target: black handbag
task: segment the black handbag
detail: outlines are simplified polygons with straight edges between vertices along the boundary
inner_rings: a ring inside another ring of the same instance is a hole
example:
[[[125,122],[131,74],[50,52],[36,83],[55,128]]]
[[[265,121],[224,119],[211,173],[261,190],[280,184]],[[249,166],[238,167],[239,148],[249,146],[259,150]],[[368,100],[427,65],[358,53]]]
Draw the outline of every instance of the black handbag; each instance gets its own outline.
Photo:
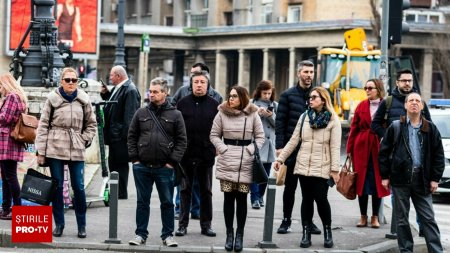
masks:
[[[21,198],[41,205],[49,205],[53,198],[53,197],[56,192],[57,184],[56,180],[39,172],[35,170],[30,168],[24,178],[22,187],[21,192]]]
[[[253,177],[253,183],[258,184],[260,184],[267,183],[268,179],[268,176],[262,162],[261,161],[258,146],[257,148],[256,142],[253,142],[255,149],[254,154],[254,158],[252,167]]]

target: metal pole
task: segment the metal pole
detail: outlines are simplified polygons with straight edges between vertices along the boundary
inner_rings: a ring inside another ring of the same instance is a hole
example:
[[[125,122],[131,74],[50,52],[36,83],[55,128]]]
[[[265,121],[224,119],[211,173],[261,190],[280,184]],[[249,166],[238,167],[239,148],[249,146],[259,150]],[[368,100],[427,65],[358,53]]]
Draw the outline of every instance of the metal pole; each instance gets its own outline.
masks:
[[[272,242],[273,221],[274,215],[275,202],[276,184],[276,180],[274,177],[270,177],[267,184],[265,213],[264,226],[263,237],[263,241],[258,242],[258,247],[263,248],[277,248],[276,244]]]
[[[111,172],[110,177],[109,184],[110,182],[110,192],[109,207],[110,213],[109,211],[110,216],[109,223],[109,238],[104,242],[107,243],[120,244],[121,240],[117,238],[117,233],[118,211],[118,184],[119,176],[118,172]]]
[[[115,55],[116,57],[114,62],[114,66],[120,65],[121,66],[126,67],[125,60],[124,32],[125,14],[125,0],[119,0],[118,9],[118,26],[117,39],[117,43]]]

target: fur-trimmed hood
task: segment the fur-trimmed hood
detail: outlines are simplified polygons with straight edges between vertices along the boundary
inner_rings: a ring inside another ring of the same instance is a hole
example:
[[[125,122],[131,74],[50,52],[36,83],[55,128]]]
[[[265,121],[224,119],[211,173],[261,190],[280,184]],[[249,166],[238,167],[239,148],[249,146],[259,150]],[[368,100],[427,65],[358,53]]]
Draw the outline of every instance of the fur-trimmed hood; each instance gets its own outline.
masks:
[[[235,116],[239,115],[243,113],[247,115],[251,115],[250,114],[255,112],[258,111],[258,107],[252,103],[250,103],[242,110],[238,110],[233,108],[228,105],[228,101],[226,101],[219,105],[218,110],[222,112],[227,115],[231,116]]]
[[[57,88],[51,92],[48,96],[48,99],[53,107],[59,107],[65,100],[60,93],[59,88]],[[81,89],[77,89],[77,96],[74,101],[77,100],[83,105],[90,103],[88,94],[83,90]]]

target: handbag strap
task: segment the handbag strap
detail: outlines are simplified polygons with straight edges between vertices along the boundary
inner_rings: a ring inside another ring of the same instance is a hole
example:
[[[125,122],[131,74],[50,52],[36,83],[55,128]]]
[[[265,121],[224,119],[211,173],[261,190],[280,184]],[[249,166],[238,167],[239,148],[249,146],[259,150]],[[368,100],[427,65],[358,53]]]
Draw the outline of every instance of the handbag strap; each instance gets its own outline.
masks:
[[[172,141],[167,134],[167,133],[162,126],[154,113],[147,107],[147,111],[148,110],[150,115],[155,123],[159,130],[167,140],[169,143],[169,148],[173,147],[173,145],[174,145]]]

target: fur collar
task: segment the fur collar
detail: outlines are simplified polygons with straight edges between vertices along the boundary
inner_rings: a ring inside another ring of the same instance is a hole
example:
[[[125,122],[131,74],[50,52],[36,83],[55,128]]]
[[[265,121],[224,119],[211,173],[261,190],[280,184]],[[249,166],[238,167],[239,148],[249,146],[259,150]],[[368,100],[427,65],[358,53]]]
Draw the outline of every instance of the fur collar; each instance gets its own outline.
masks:
[[[237,116],[243,113],[247,115],[248,115],[257,111],[258,109],[258,107],[252,103],[249,103],[243,110],[239,110],[232,108],[228,105],[228,101],[225,101],[218,107],[219,111],[220,111],[227,115],[232,116]]]
[[[48,99],[53,107],[59,107],[65,100],[60,93],[57,87],[55,90],[54,90],[48,95]],[[81,89],[77,89],[77,96],[74,101],[78,100],[82,105],[85,105],[89,103],[89,98],[88,94],[85,91]]]

